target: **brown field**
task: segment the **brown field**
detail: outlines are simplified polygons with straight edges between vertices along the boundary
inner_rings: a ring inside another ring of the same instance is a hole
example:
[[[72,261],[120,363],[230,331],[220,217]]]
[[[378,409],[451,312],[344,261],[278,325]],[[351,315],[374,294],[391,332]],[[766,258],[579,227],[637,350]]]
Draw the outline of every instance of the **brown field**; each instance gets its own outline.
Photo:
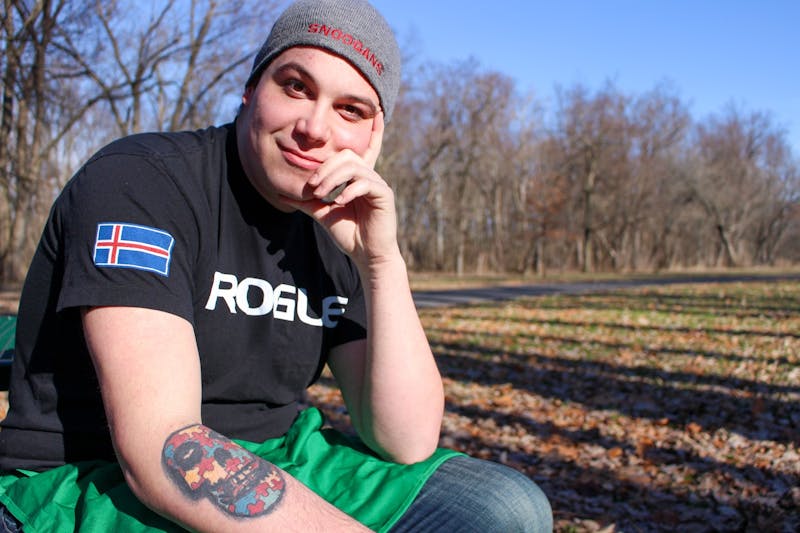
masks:
[[[800,531],[800,285],[796,282],[755,282],[655,287],[600,294],[539,297],[498,304],[424,310],[421,315],[445,380],[447,404],[441,444],[518,468],[537,481],[551,499],[558,531]],[[333,424],[347,430],[347,416],[332,380],[325,378],[311,390],[311,399],[328,414]]]

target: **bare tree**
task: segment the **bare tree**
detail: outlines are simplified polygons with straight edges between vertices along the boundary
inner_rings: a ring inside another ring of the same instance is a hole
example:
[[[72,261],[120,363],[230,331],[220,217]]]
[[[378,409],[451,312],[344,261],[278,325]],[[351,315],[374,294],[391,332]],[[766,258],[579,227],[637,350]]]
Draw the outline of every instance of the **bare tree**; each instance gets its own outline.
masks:
[[[398,210],[399,243],[410,266],[421,268],[435,268],[434,263],[440,266],[443,256],[444,240],[441,212],[432,208],[433,201],[441,201],[441,196],[437,198],[435,191],[439,177],[438,160],[443,151],[451,144],[446,123],[439,121],[440,117],[430,114],[433,107],[430,97],[421,90],[417,69],[405,69],[405,77],[391,123],[391,127],[387,128],[381,157],[378,162],[378,170],[390,183],[394,189]],[[432,243],[431,234],[436,234]]]
[[[586,272],[593,271],[596,257],[595,245],[599,244],[605,246],[605,253],[613,258],[617,253],[600,232],[607,222],[611,212],[604,203],[611,197],[605,193],[628,171],[627,162],[631,140],[628,112],[629,98],[610,85],[592,97],[585,87],[578,85],[570,90],[560,92],[556,136],[561,144],[566,174],[571,184],[574,197],[573,213],[579,214],[575,221],[579,226],[576,248],[580,268]]]
[[[527,176],[521,196],[521,202],[526,221],[524,226],[528,243],[523,260],[523,271],[532,270],[542,277],[548,268],[562,269],[566,266],[564,258],[556,249],[567,240],[565,233],[569,225],[569,188],[566,159],[562,150],[562,146],[554,137],[550,136],[539,142],[531,142],[527,145],[519,162],[522,168],[522,173]]]
[[[42,0],[34,2],[15,0],[4,0],[2,34],[2,113],[0,119],[0,280],[15,281],[22,279],[41,227],[41,220],[49,205],[58,184],[49,153],[62,134],[66,126],[60,121],[56,110],[62,95],[57,77],[49,68],[50,55],[61,32],[61,22],[67,27],[74,28],[68,21],[78,17],[84,7],[80,3],[63,0]]]
[[[622,200],[621,207],[626,213],[625,218],[627,222],[622,266],[632,271],[648,268],[664,268],[670,260],[667,252],[675,226],[675,221],[687,199],[687,194],[683,182],[676,178],[690,122],[690,116],[684,104],[666,85],[659,85],[653,90],[635,99],[632,110],[633,139],[629,180],[617,194]]]
[[[516,149],[511,140],[511,129],[514,123],[514,86],[510,79],[498,73],[482,71],[477,63],[469,61],[447,70],[434,72],[426,82],[425,91],[434,107],[428,115],[434,119],[427,124],[424,137],[431,140],[426,145],[435,148],[428,159],[427,167],[430,178],[430,193],[436,235],[437,265],[447,264],[458,274],[463,274],[470,263],[474,268],[504,270],[504,248],[507,242],[507,220],[506,210],[511,198],[508,192],[513,189],[510,160]]]
[[[220,120],[230,120],[236,111],[250,61],[271,22],[277,1],[235,0],[167,0],[163,2],[102,1],[98,0],[4,0],[2,34],[2,113],[0,117],[0,281],[13,282],[22,279],[49,205],[75,167],[100,145],[118,136],[147,129],[184,129],[201,127]]]
[[[246,77],[247,67],[263,35],[258,35],[257,30],[269,27],[276,3],[251,0],[169,0],[159,3],[111,2],[95,0],[92,12],[94,32],[77,39],[66,39],[63,49],[82,69],[85,91],[99,93],[115,124],[117,136],[148,129],[171,130],[201,127],[226,115],[231,117]],[[220,112],[220,103],[230,104],[229,114]]]
[[[694,200],[702,207],[716,235],[716,263],[727,266],[752,264],[758,254],[754,248],[768,246],[783,231],[781,221],[788,213],[792,195],[792,176],[796,174],[796,169],[790,161],[783,133],[776,129],[768,115],[758,112],[746,114],[732,107],[720,118],[713,116],[697,126],[696,146],[699,166],[689,178]]]
[[[752,261],[758,264],[775,265],[782,246],[791,247],[793,242],[785,240],[785,238],[800,214],[797,208],[800,204],[800,174],[797,161],[791,157],[791,153],[782,131],[775,131],[766,139],[760,172],[764,183],[763,190],[757,210],[757,215],[750,231],[751,241]],[[795,238],[794,247],[797,252],[797,242]]]

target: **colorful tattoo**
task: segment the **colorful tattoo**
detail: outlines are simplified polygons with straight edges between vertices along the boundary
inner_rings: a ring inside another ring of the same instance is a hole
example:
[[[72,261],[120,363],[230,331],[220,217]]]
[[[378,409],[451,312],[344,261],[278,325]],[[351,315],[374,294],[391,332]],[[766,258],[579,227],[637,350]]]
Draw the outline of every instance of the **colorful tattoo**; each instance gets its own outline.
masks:
[[[166,441],[163,451],[163,463],[166,471],[181,491],[196,500],[206,497],[228,514],[235,517],[252,517],[262,515],[274,510],[285,490],[284,480],[277,467],[251,453],[225,437],[203,425],[193,425],[173,433]]]

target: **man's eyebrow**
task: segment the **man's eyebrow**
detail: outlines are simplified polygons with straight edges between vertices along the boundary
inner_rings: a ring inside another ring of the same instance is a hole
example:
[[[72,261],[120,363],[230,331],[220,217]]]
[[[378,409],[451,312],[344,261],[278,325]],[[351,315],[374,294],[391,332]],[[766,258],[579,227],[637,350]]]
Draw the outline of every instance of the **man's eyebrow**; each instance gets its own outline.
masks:
[[[317,85],[317,79],[305,68],[298,62],[290,61],[278,67],[275,71],[274,75],[282,75],[289,71],[296,71],[301,77],[312,80]],[[358,103],[367,106],[372,114],[377,114],[378,108],[374,102],[370,98],[353,94],[340,95],[345,100]]]
[[[372,115],[377,114],[378,110],[375,104],[371,99],[355,95],[346,95],[343,97],[347,100],[359,103],[367,107]]]
[[[313,77],[300,63],[294,62],[288,62],[282,65],[281,65],[275,70],[275,74],[282,74],[290,70],[296,70],[301,76],[313,79]]]

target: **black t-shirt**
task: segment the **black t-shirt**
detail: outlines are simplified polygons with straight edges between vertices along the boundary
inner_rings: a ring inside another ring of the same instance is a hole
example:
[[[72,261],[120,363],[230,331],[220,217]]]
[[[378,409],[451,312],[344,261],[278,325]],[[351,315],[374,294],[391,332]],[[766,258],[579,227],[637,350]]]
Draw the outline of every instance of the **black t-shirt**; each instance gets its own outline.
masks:
[[[356,269],[318,224],[301,212],[285,213],[275,209],[258,194],[244,174],[237,155],[234,126],[230,125],[195,132],[135,135],[110,144],[95,155],[67,185],[53,207],[24,286],[19,310],[16,350],[9,393],[10,410],[0,429],[0,468],[44,469],[81,459],[114,458],[95,373],[83,337],[79,311],[80,306],[133,306],[162,310],[184,318],[193,324],[199,350],[202,375],[202,422],[229,437],[258,441],[284,434],[297,414],[297,399],[319,376],[330,347],[366,337],[365,301]]]

